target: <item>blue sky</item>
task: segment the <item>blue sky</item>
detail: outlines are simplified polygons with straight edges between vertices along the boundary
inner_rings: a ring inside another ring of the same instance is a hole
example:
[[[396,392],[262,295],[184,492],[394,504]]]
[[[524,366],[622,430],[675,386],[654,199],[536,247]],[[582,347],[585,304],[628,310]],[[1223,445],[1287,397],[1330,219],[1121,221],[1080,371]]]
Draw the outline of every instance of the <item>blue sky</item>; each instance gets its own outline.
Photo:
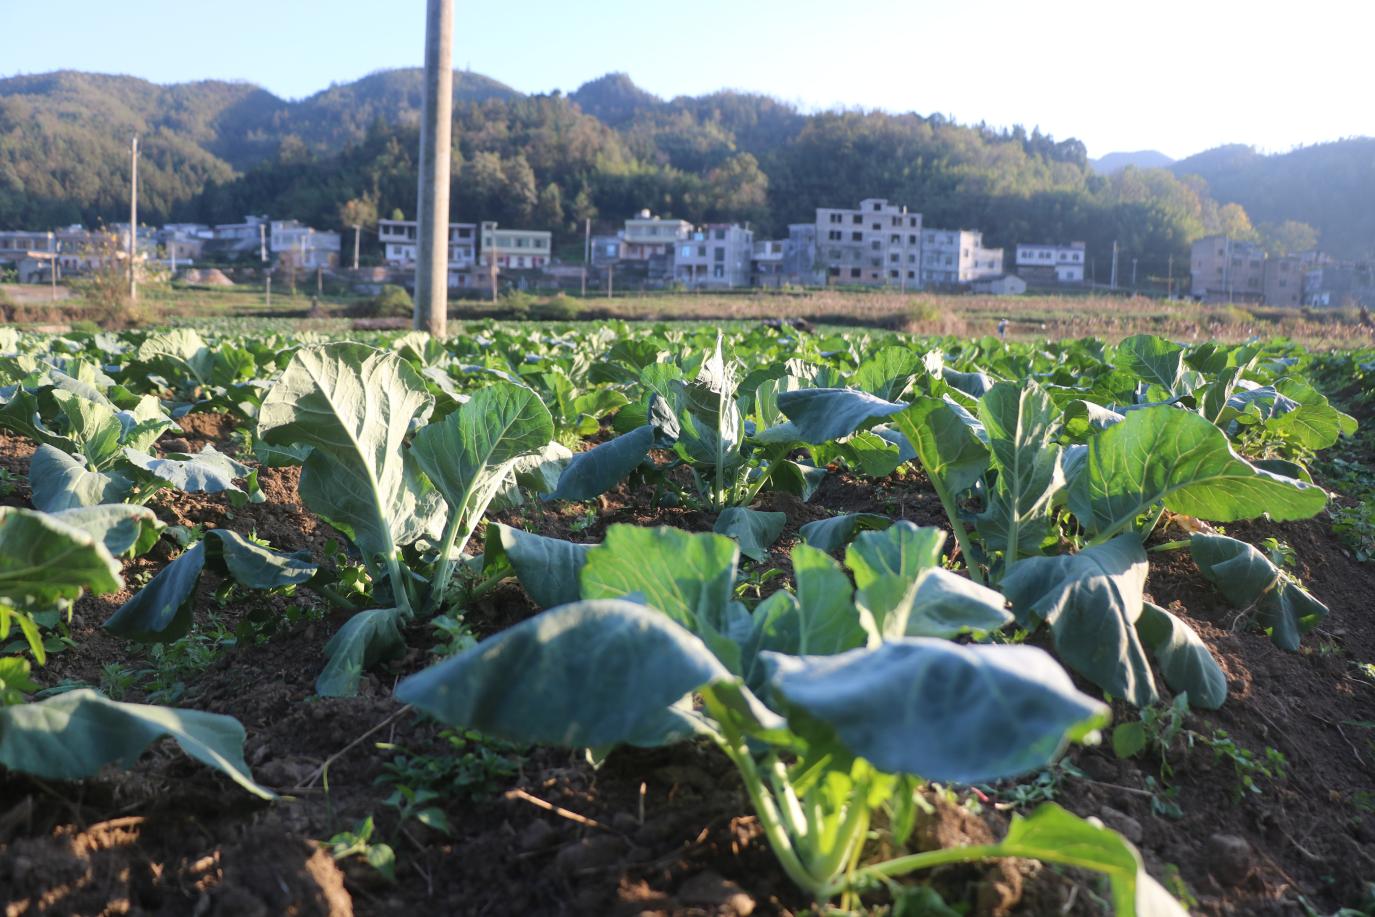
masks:
[[[1365,0],[1309,0],[1299,5],[1233,0],[979,0],[591,0],[456,0],[455,62],[527,92],[566,91],[611,70],[625,71],[641,86],[665,97],[732,88],[761,92],[813,109],[840,106],[950,114],[961,122],[1035,126],[1058,137],[1079,136],[1095,157],[1111,151],[1157,148],[1177,158],[1225,142],[1244,142],[1272,151],[1355,135],[1375,135],[1375,106],[1369,101],[1368,44],[1375,31],[1375,4]],[[237,0],[231,4],[162,0],[64,0],[59,9],[29,0],[0,0],[5,39],[0,39],[0,76],[65,68],[133,74],[159,82],[214,78],[250,80],[290,99],[384,68],[420,65],[425,0]]]

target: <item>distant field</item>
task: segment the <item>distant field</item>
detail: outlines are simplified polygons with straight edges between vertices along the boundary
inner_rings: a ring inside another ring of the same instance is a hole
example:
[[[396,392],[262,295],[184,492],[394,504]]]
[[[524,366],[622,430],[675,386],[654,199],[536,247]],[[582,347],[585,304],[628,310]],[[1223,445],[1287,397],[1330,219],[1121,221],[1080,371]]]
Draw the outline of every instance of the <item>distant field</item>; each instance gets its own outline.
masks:
[[[724,293],[637,293],[614,297],[563,298],[553,317],[663,321],[754,321],[800,319],[819,324],[859,325],[920,333],[976,337],[996,334],[1001,319],[1008,319],[1007,338],[1022,340],[1097,337],[1114,340],[1138,333],[1155,333],[1181,342],[1245,340],[1254,337],[1284,337],[1325,348],[1375,344],[1375,330],[1349,310],[1309,310],[1205,305],[1190,301],[1124,296],[1071,296],[1041,295],[1003,297],[948,294],[813,290]],[[274,289],[270,304],[262,288],[157,287],[145,289],[130,317],[137,323],[173,322],[194,319],[280,319],[317,327],[358,318],[366,297],[325,293],[313,302],[313,285],[301,285],[296,294]],[[0,304],[9,303],[10,320],[22,324],[92,319],[78,296],[59,286],[59,302],[53,304],[46,286],[0,285]],[[524,302],[453,299],[448,306],[451,320],[538,318],[548,295],[522,297]]]

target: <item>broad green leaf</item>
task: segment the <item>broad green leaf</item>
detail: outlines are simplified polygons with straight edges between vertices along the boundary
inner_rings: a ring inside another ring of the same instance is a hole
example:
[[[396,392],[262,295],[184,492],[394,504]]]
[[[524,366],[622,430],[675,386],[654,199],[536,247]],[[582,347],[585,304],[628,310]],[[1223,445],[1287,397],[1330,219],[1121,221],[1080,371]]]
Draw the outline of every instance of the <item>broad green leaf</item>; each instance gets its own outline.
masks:
[[[552,418],[538,396],[530,389],[498,381],[476,393],[468,402],[439,422],[426,425],[415,437],[412,453],[421,468],[448,502],[451,513],[458,513],[470,526],[484,513],[497,491],[511,475],[516,461],[539,450],[549,443],[554,433]]]
[[[133,483],[117,472],[102,472],[89,469],[85,463],[47,444],[38,446],[30,462],[29,473],[31,501],[36,508],[48,512],[53,512],[108,503],[119,503],[130,491]]]
[[[1027,558],[1015,565],[1002,582],[1003,591],[1012,602],[1014,614],[1024,627],[1033,627],[1042,620],[1050,625],[1057,653],[1065,663],[1112,695],[1123,698],[1142,708],[1157,699],[1153,676],[1135,625],[1142,611],[1144,585],[1148,567],[1146,555],[1137,536],[1129,533],[1072,555]]]
[[[152,580],[120,607],[103,625],[105,630],[126,639],[142,642],[170,642],[186,634],[192,625],[194,609],[192,601],[195,589],[205,565],[206,542],[201,540],[163,567]]]
[[[537,606],[545,609],[576,601],[581,597],[580,574],[592,545],[575,543],[525,532],[499,523],[489,523],[486,532],[483,566],[484,575],[491,576],[508,566]]]
[[[1183,373],[1183,348],[1154,335],[1140,334],[1124,339],[1118,347],[1118,357],[1120,364],[1148,383],[1159,385],[1173,395]]]
[[[246,477],[251,472],[247,467],[207,445],[202,452],[188,455],[170,454],[161,458],[130,448],[124,449],[124,456],[132,464],[145,470],[179,490],[186,492],[220,493],[225,491],[242,492],[232,481]]]
[[[106,504],[96,506],[75,508],[53,513],[53,518],[84,531],[102,542],[112,556],[117,557],[132,550],[135,555],[141,554],[152,547],[163,525],[148,507],[125,504]]]
[[[48,394],[60,408],[66,419],[67,436],[76,444],[81,455],[96,469],[106,468],[120,453],[120,440],[123,429],[114,409],[109,405],[90,400],[70,391],[55,389]]]
[[[740,548],[728,537],[706,533],[694,534],[667,527],[649,528],[615,524],[608,529],[604,541],[589,551],[581,575],[581,593],[586,600],[641,596],[649,607],[659,610],[706,641],[733,671],[739,671],[739,647],[726,636],[729,608],[732,598]]]
[[[380,662],[401,656],[405,650],[405,641],[399,630],[401,614],[397,608],[366,610],[353,615],[327,643],[324,650],[329,659],[315,682],[316,692],[323,696],[347,697],[356,695],[364,671]]]
[[[865,645],[865,635],[852,598],[853,590],[849,579],[838,563],[822,550],[802,544],[794,546],[791,557],[797,595],[798,613],[796,654],[805,655],[830,655]]]
[[[816,520],[800,527],[799,533],[804,543],[828,553],[838,550],[846,545],[861,531],[878,530],[885,529],[893,524],[893,520],[888,517],[871,513],[849,513],[825,519]]]
[[[1221,535],[1195,534],[1190,539],[1191,553],[1201,572],[1239,609],[1254,609],[1257,622],[1268,632],[1275,645],[1290,651],[1297,651],[1302,636],[1328,614],[1328,608],[1312,596],[1287,574],[1274,565],[1264,554],[1245,542]]]
[[[662,724],[666,710],[694,691],[733,678],[701,640],[659,612],[627,601],[607,600],[577,602],[546,611],[402,681],[395,696],[449,725],[473,729],[508,740],[579,747],[604,747],[635,739],[646,744],[662,735],[661,729],[647,729],[647,724]]]
[[[1066,433],[1076,443],[1085,442],[1093,433],[1104,430],[1125,420],[1125,415],[1111,409],[1086,400],[1073,400],[1064,406],[1063,422]]]
[[[22,610],[28,605],[49,606],[63,600],[76,600],[86,588],[96,594],[115,592],[123,588],[119,564],[98,538],[89,531],[61,520],[56,516],[20,508],[0,506],[0,601]]]
[[[1131,525],[1136,517],[1162,502],[1170,511],[1221,523],[1267,515],[1280,522],[1311,517],[1323,509],[1328,495],[1320,488],[1255,468],[1232,450],[1224,433],[1197,413],[1169,407],[1153,407],[1130,412],[1125,420],[1090,439],[1086,468],[1069,489],[1069,508],[1091,533],[1117,532]]]
[[[210,529],[205,537],[164,567],[148,584],[125,603],[103,624],[106,630],[124,638],[144,642],[169,642],[185,634],[190,628],[194,610],[192,601],[199,578],[207,564],[231,576],[242,587],[262,590],[306,583],[318,569],[305,552],[291,554],[274,551],[251,542],[230,529]]]
[[[1004,597],[996,591],[980,585],[951,571],[933,566],[919,573],[913,594],[913,599],[901,633],[906,636],[951,638],[969,632],[982,633],[996,631],[1013,621],[1013,616],[1006,610]]]
[[[737,468],[743,459],[740,450],[744,433],[743,418],[735,401],[736,381],[734,374],[722,355],[721,338],[719,333],[715,348],[703,362],[695,380],[689,383],[675,381],[670,384],[678,408],[677,415],[681,427],[675,448],[684,459],[700,464],[729,471]]]
[[[893,422],[908,439],[927,474],[956,494],[968,489],[983,475],[990,462],[989,448],[979,435],[980,428],[958,405],[923,395],[915,403],[893,417]]]
[[[891,575],[908,582],[914,581],[920,570],[940,565],[941,550],[946,540],[945,531],[932,527],[919,527],[906,520],[899,520],[884,530],[861,532],[847,548],[844,562],[854,575],[857,587],[862,589],[883,575]]]
[[[1287,378],[1276,383],[1278,393],[1297,404],[1297,408],[1265,422],[1266,428],[1310,450],[1316,451],[1328,448],[1335,444],[1341,435],[1350,435],[1356,431],[1356,420],[1333,407],[1327,398],[1310,385],[1297,379]]]
[[[582,452],[574,454],[562,471],[556,488],[546,499],[580,501],[593,499],[616,485],[647,459],[656,439],[653,425],[646,424]]]
[[[238,584],[247,588],[262,590],[302,584],[310,580],[317,573],[318,565],[312,561],[310,554],[304,551],[291,553],[276,551],[259,545],[228,529],[214,529],[205,533],[209,545],[208,560],[213,564],[221,561],[226,571]]]
[[[243,758],[244,729],[234,718],[205,712],[112,701],[89,689],[80,689],[31,703],[0,708],[0,765],[45,779],[71,780],[94,776],[106,763],[130,768],[150,743],[170,735],[187,755],[223,773],[246,791],[265,799],[276,798],[272,792],[255,783]]]
[[[1108,707],[1077,691],[1063,669],[1044,651],[1028,646],[962,646],[937,638],[901,638],[872,649],[859,649],[833,656],[788,657],[777,654],[764,655],[772,669],[769,687],[792,719],[798,712],[831,728],[844,747],[885,773],[912,774],[943,782],[980,783],[1016,776],[1047,765],[1073,740],[1079,740],[1108,721]]]
[[[757,562],[761,562],[768,558],[768,549],[779,537],[787,521],[786,513],[761,511],[740,507],[729,507],[721,512],[713,527],[714,532],[732,538],[738,542],[741,553]]]
[[[375,575],[383,570],[378,560],[394,557],[397,549],[432,528],[438,510],[439,496],[425,487],[403,448],[410,428],[427,417],[434,403],[422,380],[401,357],[360,344],[338,343],[300,349],[261,405],[257,435],[270,444],[313,447],[301,474],[299,492],[310,508],[353,538]]]
[[[785,459],[774,464],[770,480],[771,489],[793,495],[805,502],[810,501],[827,476],[827,469]]]
[[[1142,615],[1135,624],[1143,644],[1148,647],[1156,659],[1165,682],[1176,692],[1187,692],[1190,706],[1199,709],[1218,709],[1226,700],[1228,689],[1225,674],[1207,646],[1193,629],[1169,611],[1151,603],[1144,603]]]
[[[821,388],[811,388],[779,393],[777,406],[795,427],[799,441],[814,444],[824,444],[875,424],[902,411],[907,405],[888,401],[865,392],[851,389]]]
[[[1106,874],[1109,878],[1115,914],[1137,917],[1186,917],[1187,913],[1145,870],[1138,852],[1117,833],[1097,823],[1080,819],[1053,803],[1043,803],[1028,817],[1014,815],[1007,836],[997,845],[998,855],[1031,859],[1091,870]]]
[[[986,510],[977,520],[978,531],[990,549],[1004,551],[1012,557],[1039,554],[1042,546],[1053,535],[1052,503],[1065,483],[1060,448],[1050,442],[1057,412],[1049,396],[1032,381],[1024,386],[1003,382],[995,385],[980,402],[980,417],[988,435],[993,464],[998,472],[997,482],[989,497]]]

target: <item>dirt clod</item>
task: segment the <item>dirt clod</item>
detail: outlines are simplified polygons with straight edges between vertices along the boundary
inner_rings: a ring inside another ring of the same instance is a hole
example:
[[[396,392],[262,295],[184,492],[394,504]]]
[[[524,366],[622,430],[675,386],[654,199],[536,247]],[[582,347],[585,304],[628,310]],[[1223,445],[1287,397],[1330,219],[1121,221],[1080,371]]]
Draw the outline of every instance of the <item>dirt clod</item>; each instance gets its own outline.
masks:
[[[1225,885],[1232,886],[1239,885],[1249,876],[1254,864],[1254,854],[1249,843],[1242,838],[1232,835],[1219,833],[1211,835],[1207,840],[1205,853],[1210,870],[1215,878]]]
[[[703,906],[712,913],[726,917],[749,917],[757,906],[755,900],[738,885],[714,872],[707,871],[689,878],[678,891],[677,898],[684,904]]]

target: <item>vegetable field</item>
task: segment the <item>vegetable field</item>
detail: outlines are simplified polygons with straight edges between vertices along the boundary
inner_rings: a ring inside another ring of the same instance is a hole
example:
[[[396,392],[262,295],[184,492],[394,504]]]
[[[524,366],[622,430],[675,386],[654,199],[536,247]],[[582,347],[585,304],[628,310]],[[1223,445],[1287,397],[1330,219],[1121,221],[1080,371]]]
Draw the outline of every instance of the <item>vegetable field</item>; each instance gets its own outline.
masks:
[[[482,324],[442,344],[419,334],[253,335],[190,330],[40,335],[0,328],[0,895],[11,914],[1181,914],[1375,914],[1375,523],[1364,507],[1375,486],[1366,434],[1375,353],[1314,353],[1287,341],[1180,345],[1159,337],[1026,343],[757,326]]]

